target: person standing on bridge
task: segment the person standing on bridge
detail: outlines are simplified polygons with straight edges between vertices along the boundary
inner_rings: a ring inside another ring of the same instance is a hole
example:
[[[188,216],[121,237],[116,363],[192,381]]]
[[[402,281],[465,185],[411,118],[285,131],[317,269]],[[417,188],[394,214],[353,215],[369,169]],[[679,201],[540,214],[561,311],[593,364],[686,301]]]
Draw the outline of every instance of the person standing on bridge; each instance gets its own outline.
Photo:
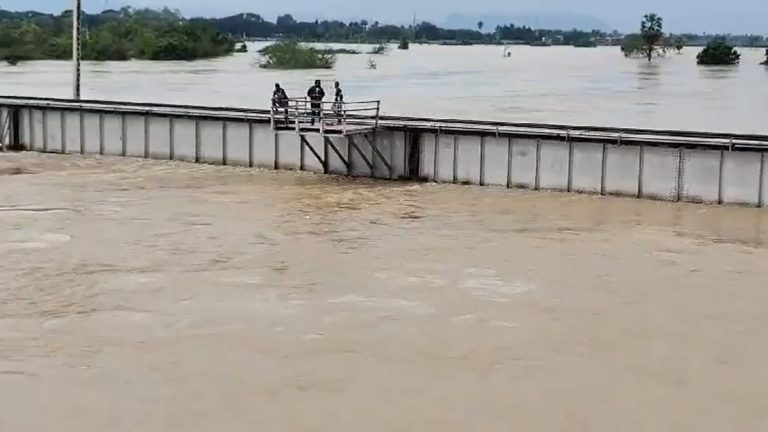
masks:
[[[334,114],[337,118],[337,122],[341,125],[343,114],[343,92],[338,81],[336,81],[334,85],[335,91],[335,95],[333,109]]]
[[[315,119],[316,118],[320,119],[321,114],[322,110],[322,102],[325,96],[325,93],[321,85],[321,80],[316,80],[313,86],[308,89],[307,95],[310,99],[311,117],[311,125],[314,125]]]
[[[281,108],[284,110],[285,118],[285,122],[287,126],[289,121],[288,116],[288,98],[287,94],[283,88],[281,87],[279,83],[275,83],[275,89],[272,96],[272,108],[274,113],[277,114]]]

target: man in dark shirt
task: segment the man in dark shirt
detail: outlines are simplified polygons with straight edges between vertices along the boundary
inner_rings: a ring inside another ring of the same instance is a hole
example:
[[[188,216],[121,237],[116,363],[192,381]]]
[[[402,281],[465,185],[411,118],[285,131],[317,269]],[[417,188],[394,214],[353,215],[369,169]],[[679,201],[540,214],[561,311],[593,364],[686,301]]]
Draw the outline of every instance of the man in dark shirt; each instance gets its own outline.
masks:
[[[322,109],[322,101],[325,97],[325,93],[321,85],[321,80],[316,80],[313,86],[308,89],[307,95],[310,99],[311,115],[311,124],[314,125],[315,119],[320,117]]]
[[[333,109],[334,113],[337,118],[338,123],[342,123],[343,111],[343,92],[338,81],[336,81],[334,85],[335,91],[335,95]]]
[[[284,89],[280,85],[279,83],[275,83],[275,88],[273,92],[272,99],[272,105],[273,111],[276,115],[278,113],[280,108],[283,108],[285,115],[285,123],[288,124],[288,97]]]

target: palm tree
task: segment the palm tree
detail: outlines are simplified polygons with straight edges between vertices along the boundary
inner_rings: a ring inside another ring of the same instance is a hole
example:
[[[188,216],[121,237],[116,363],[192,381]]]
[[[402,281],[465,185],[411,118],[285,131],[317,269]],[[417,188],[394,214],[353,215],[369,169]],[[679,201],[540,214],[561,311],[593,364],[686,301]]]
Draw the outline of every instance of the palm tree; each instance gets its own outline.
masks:
[[[644,19],[641,24],[641,35],[643,42],[642,51],[650,62],[659,48],[659,45],[664,36],[663,29],[663,18],[654,13],[644,15]]]
[[[478,21],[477,26],[478,30],[481,31],[482,31],[482,30],[484,26],[484,22],[482,21]]]

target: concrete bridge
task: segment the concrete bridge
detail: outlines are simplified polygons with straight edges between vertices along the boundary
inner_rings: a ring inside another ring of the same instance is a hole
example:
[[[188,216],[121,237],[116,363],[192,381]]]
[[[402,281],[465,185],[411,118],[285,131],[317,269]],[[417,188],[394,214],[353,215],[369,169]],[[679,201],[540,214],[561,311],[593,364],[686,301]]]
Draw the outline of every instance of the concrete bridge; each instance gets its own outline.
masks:
[[[4,148],[23,148],[34,151],[74,154],[98,154],[266,168],[303,170],[322,173],[392,179],[417,179],[440,182],[624,196],[663,200],[745,205],[765,208],[768,204],[767,135],[757,135],[540,124],[382,116],[362,115],[351,115],[343,119],[343,127],[309,127],[292,116],[293,126],[278,121],[283,114],[261,109],[19,97],[0,97],[0,141]]]

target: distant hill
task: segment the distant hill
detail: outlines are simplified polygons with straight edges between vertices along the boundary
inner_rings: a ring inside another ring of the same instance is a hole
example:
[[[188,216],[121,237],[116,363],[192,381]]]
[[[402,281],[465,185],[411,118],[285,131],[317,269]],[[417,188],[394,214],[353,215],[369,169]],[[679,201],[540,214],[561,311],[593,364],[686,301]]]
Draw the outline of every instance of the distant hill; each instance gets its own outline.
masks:
[[[484,21],[484,31],[492,31],[498,25],[506,25],[513,23],[517,26],[527,26],[542,29],[569,29],[610,31],[614,29],[607,22],[599,18],[592,16],[561,13],[544,13],[536,15],[511,15],[491,14],[473,15],[451,14],[437,24],[447,28],[457,29],[462,28],[476,28],[478,21]]]

